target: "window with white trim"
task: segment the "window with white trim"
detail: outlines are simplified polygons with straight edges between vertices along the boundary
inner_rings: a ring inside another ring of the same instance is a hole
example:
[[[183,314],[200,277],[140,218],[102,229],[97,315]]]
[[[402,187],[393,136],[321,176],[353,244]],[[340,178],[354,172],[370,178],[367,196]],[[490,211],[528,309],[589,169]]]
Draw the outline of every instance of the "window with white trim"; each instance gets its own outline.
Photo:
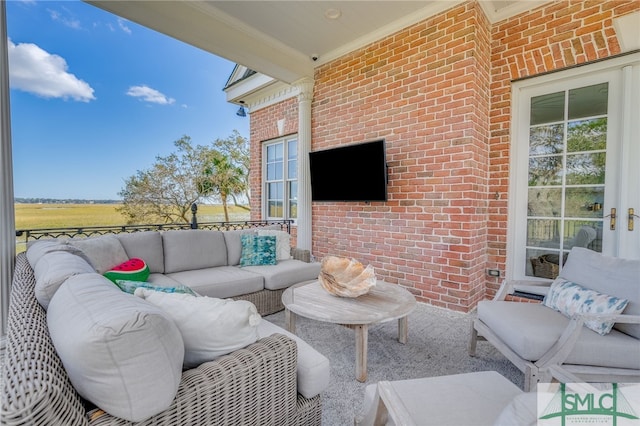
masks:
[[[263,207],[264,215],[267,220],[286,219],[297,219],[298,192],[297,169],[297,157],[298,151],[297,142],[297,136],[293,135],[263,144],[263,162],[264,166],[263,175]]]

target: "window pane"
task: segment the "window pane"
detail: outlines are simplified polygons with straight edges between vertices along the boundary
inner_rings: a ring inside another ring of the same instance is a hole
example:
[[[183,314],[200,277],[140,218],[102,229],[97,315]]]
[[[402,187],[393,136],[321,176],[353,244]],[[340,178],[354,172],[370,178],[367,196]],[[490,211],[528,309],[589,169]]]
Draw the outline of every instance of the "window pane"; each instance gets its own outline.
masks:
[[[529,146],[529,155],[555,154],[562,153],[564,145],[563,136],[563,124],[556,124],[554,125],[549,125],[534,127],[530,129]]]
[[[528,188],[528,216],[559,217],[561,214],[561,210],[562,192],[561,188]]]
[[[605,180],[605,168],[606,154],[602,151],[601,153],[585,154],[567,155],[566,160],[567,164],[566,179],[566,184],[570,185],[587,184],[604,184]]]
[[[287,158],[290,160],[294,159],[293,160],[297,159],[297,140],[293,140],[288,142],[288,147]]]
[[[535,157],[529,159],[529,186],[538,186],[559,185],[562,181],[561,177],[562,173],[562,156],[545,156],[543,157]]]
[[[527,246],[543,247],[548,248],[554,248],[559,249],[560,221],[559,219],[529,219],[527,222]]]
[[[289,203],[289,218],[297,218],[297,181],[288,181]]]
[[[290,160],[289,162],[288,160],[287,171],[287,179],[297,179],[297,160]]]
[[[270,200],[282,200],[283,198],[283,185],[280,181],[275,183],[269,183],[268,186],[268,193],[267,198]]]
[[[604,197],[604,187],[580,187],[578,188],[567,188],[565,196],[565,217],[588,218],[603,218],[603,212],[602,208]]]
[[[284,217],[283,214],[283,203],[280,201],[269,201],[268,206],[268,217],[274,218],[275,217],[280,218]]]
[[[553,122],[556,122],[564,120],[564,105],[565,93],[563,92],[554,93],[531,98],[530,125],[534,125]]]
[[[569,93],[568,118],[571,119],[607,114],[608,102],[608,83],[601,84],[570,90]]]
[[[267,149],[267,162],[282,161],[283,159],[283,145],[284,144],[281,143],[277,144],[273,144],[268,146]]]
[[[600,150],[606,150],[607,117],[594,119],[568,122],[567,145],[568,152]]]

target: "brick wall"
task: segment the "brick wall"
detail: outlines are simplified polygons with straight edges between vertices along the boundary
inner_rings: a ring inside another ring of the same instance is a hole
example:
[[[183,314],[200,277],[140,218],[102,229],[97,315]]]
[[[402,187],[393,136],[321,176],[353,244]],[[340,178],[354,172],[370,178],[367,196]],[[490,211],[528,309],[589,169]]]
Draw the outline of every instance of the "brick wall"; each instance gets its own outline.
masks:
[[[614,55],[620,51],[611,19],[640,9],[639,1],[568,1],[562,0],[490,26],[477,2],[466,3],[316,69],[312,117],[312,150],[384,138],[387,143],[387,160],[390,166],[389,201],[384,203],[313,203],[313,252],[318,258],[328,254],[353,257],[374,266],[380,279],[406,287],[421,301],[465,312],[474,307],[477,301],[494,293],[500,280],[485,275],[486,268],[505,270],[511,86],[511,80]],[[292,100],[251,113],[252,194],[253,218],[260,218],[261,142],[278,137],[276,120],[286,118],[286,134],[297,131],[297,100]]]
[[[490,198],[488,227],[489,239],[487,250],[488,259],[487,267],[504,270],[506,258],[507,190],[508,192],[511,100],[511,80],[526,77],[604,58],[621,53],[613,25],[613,18],[640,10],[640,2],[636,0],[626,1],[601,1],[563,0],[543,6],[531,12],[519,15],[494,25],[491,35],[492,41],[491,64],[492,70],[490,128],[490,169],[489,192],[495,196]],[[499,286],[498,279],[488,279],[488,295],[493,295]]]
[[[312,110],[312,146],[314,150],[385,137],[390,177],[387,203],[313,203],[313,253],[319,257],[326,255],[350,256],[373,265],[379,278],[402,285],[414,293],[418,300],[453,309],[466,310],[472,302],[484,296],[484,277],[488,167],[489,61],[490,35],[484,15],[476,3],[470,2],[325,65],[317,69]]]

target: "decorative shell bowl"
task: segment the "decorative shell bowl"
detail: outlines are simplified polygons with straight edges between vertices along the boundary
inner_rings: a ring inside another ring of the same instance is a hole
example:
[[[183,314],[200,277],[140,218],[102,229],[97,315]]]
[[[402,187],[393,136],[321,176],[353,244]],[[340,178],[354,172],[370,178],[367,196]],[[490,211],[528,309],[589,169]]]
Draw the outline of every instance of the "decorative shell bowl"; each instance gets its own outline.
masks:
[[[359,262],[354,259],[350,259],[331,256],[323,257],[321,264],[321,271],[318,278],[320,283],[325,290],[331,294],[337,296],[354,298],[367,293],[376,283],[376,279],[374,269],[370,264],[366,268]]]

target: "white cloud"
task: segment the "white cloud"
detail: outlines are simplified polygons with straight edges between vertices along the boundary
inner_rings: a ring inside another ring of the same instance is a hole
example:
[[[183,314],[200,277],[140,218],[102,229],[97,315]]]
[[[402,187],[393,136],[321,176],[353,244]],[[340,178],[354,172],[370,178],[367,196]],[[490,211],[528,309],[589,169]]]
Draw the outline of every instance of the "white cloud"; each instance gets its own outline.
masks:
[[[83,29],[79,20],[73,17],[65,16],[65,15],[70,15],[69,11],[65,8],[63,8],[64,14],[56,10],[48,9],[49,15],[53,21],[57,21],[70,28],[78,30]]]
[[[126,94],[130,96],[140,98],[144,101],[164,105],[173,104],[176,100],[168,97],[160,92],[145,85],[141,85],[139,86],[131,86],[128,90]]]
[[[119,26],[122,31],[128,34],[131,34],[132,32],[131,30],[126,24],[127,21],[119,17],[117,21]]]
[[[54,98],[73,99],[77,101],[88,102],[95,99],[94,90],[89,84],[68,72],[68,67],[65,59],[58,55],[49,53],[35,44],[29,43],[23,43],[15,44],[9,39],[8,48],[10,79],[11,87],[46,98]]]

